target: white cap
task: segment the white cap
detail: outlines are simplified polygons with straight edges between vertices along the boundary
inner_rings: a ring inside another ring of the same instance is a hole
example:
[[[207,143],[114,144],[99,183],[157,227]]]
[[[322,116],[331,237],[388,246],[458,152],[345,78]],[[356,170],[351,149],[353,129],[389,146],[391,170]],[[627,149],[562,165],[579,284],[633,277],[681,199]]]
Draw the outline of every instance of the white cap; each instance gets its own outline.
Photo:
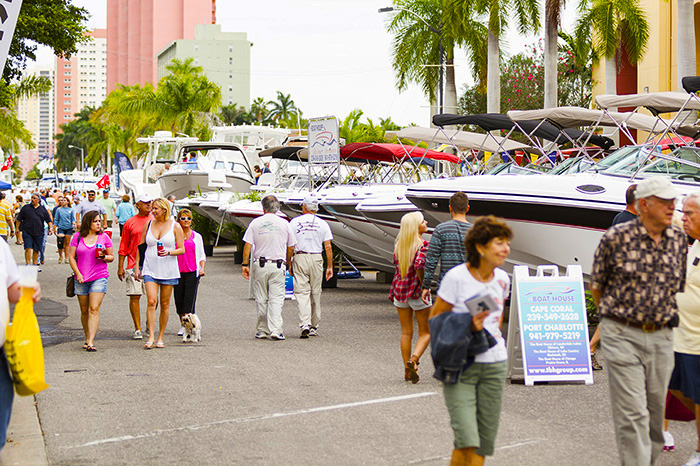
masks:
[[[137,197],[136,202],[147,203],[152,201],[153,200],[151,196],[147,193],[142,193],[144,194],[141,194]]]
[[[311,195],[307,195],[304,199],[302,203],[304,205],[310,210],[318,210],[318,206],[319,202],[317,198]]]
[[[637,200],[653,196],[661,199],[670,200],[678,197],[678,192],[672,183],[666,177],[650,177],[639,182],[635,191],[635,197]]]

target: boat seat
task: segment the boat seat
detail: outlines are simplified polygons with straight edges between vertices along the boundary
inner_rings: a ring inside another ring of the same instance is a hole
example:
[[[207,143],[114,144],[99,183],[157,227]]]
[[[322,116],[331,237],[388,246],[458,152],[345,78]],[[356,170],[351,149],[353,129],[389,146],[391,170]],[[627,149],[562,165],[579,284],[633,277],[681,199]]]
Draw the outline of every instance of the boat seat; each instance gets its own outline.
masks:
[[[700,90],[700,76],[687,76],[682,78],[682,85],[686,92],[691,93],[695,93]]]
[[[213,188],[229,188],[233,186],[227,182],[225,172],[222,170],[210,170],[208,173],[208,187]]]
[[[257,185],[271,186],[274,184],[275,180],[275,175],[272,173],[263,173],[258,179]]]

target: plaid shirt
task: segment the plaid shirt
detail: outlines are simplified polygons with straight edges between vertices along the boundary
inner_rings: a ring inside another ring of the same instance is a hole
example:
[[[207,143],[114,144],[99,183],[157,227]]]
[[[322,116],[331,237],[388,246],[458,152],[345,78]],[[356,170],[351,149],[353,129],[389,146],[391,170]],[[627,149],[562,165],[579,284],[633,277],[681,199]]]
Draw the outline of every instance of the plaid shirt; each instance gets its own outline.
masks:
[[[604,235],[595,253],[591,282],[591,287],[601,291],[600,312],[601,316],[613,316],[640,324],[648,322],[665,325],[677,312],[676,293],[684,291],[687,265],[687,237],[679,227],[669,226],[662,233],[661,240],[657,246],[639,218],[610,228]]]
[[[423,269],[425,265],[426,254],[428,249],[428,242],[423,240],[423,244],[417,252],[412,263],[409,267],[406,276],[401,277],[398,261],[394,253],[395,274],[392,283],[389,299],[401,302],[406,302],[410,299],[419,299],[421,296],[421,283],[416,271]]]

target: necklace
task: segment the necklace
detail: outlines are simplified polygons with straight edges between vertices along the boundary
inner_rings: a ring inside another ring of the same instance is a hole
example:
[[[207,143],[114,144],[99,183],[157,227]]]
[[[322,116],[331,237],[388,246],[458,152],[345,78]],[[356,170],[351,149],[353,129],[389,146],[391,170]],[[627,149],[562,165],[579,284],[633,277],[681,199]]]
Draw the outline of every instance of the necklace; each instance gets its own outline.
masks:
[[[469,265],[468,264],[468,268],[471,274],[479,281],[483,283],[486,283],[490,281],[493,277],[493,271],[489,274],[488,278],[484,277],[478,270],[478,269],[473,268]]]

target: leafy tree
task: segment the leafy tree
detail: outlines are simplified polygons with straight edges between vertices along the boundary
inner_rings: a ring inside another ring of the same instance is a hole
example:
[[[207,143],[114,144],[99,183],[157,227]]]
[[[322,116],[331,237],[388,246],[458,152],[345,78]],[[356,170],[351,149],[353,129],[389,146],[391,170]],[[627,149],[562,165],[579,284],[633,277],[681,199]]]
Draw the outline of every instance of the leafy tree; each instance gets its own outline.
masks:
[[[120,113],[129,113],[134,112],[152,120],[156,125],[169,128],[173,133],[183,133],[189,136],[196,136],[203,140],[209,139],[211,126],[216,110],[221,106],[221,92],[220,87],[206,78],[201,67],[193,65],[194,59],[189,58],[183,61],[175,58],[165,69],[170,73],[161,79],[156,90],[149,84],[142,88],[138,87],[127,92],[119,102],[116,111]]]
[[[371,142],[378,143],[387,142],[384,134],[386,130],[380,125],[375,125],[371,119],[367,119],[367,123],[362,123],[361,119],[364,114],[362,110],[358,109],[354,109],[347,117],[339,122],[339,136],[344,139],[346,144],[357,142]]]
[[[37,166],[39,164],[35,164],[33,168],[29,171],[25,177],[26,180],[34,180],[41,179],[42,175]]]
[[[25,67],[27,60],[36,61],[37,44],[45,45],[52,48],[55,54],[68,57],[77,51],[77,44],[91,40],[86,34],[87,30],[85,24],[89,15],[86,9],[73,6],[71,0],[23,0],[15,31],[9,50],[7,62],[3,74],[4,82],[9,82],[14,78],[18,78]]]
[[[504,62],[501,67],[501,85],[502,91],[501,114],[513,109],[524,110],[542,108],[544,103],[544,55],[541,40],[534,45],[526,46],[526,51],[515,55]],[[559,97],[561,106],[588,106],[590,102],[592,83],[591,67],[592,53],[587,57],[576,54],[567,44],[560,48],[558,59]],[[460,100],[460,114],[478,114],[487,112],[486,97],[478,84],[466,88]]]
[[[271,107],[268,116],[274,121],[278,123],[283,120],[288,121],[298,111],[296,106],[290,95],[292,94],[285,94],[280,91],[277,91],[277,100],[268,101],[268,105]]]
[[[444,103],[448,110],[456,106],[457,101],[454,68],[455,47],[463,46],[474,65],[474,73],[480,74],[484,64],[485,52],[486,28],[472,17],[472,9],[464,10],[468,16],[457,17],[449,7],[455,0],[395,0],[394,4],[398,12],[392,19],[388,26],[388,31],[394,35],[393,48],[393,67],[396,75],[398,91],[406,90],[409,81],[418,84],[431,102],[437,101],[436,92],[439,82],[439,66],[434,66],[441,63],[440,46],[442,45],[445,63],[445,94]]]
[[[29,148],[35,147],[31,134],[25,127],[23,122],[18,119],[16,112],[18,101],[22,98],[42,94],[51,91],[51,81],[46,77],[39,77],[29,76],[16,83],[7,85],[4,81],[0,81],[0,147],[9,152],[15,152],[19,151],[21,146]]]
[[[218,117],[222,124],[227,125],[239,125],[250,124],[253,122],[249,120],[249,115],[243,106],[238,106],[238,104],[232,104],[230,105],[222,106],[218,115]]]
[[[262,124],[267,124],[271,121],[270,118],[270,111],[268,107],[268,103],[262,97],[258,97],[253,100],[251,105],[249,113],[253,117],[253,121]]]

